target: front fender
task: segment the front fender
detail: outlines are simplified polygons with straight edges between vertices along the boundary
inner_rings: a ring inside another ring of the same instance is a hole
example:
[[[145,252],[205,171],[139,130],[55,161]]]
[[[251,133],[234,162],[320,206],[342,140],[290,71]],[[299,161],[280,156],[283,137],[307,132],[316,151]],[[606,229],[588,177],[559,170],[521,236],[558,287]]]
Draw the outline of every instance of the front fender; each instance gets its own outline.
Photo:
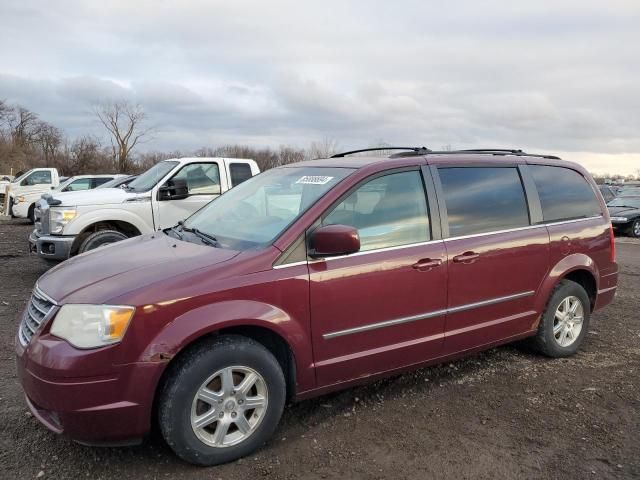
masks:
[[[154,230],[153,225],[139,215],[124,209],[119,204],[111,208],[101,208],[80,213],[77,217],[66,226],[63,233],[65,235],[77,235],[92,225],[100,222],[119,221],[126,222],[136,227],[141,234],[152,233]],[[151,215],[149,206],[149,216]]]
[[[585,254],[577,253],[564,257],[554,265],[540,287],[536,300],[536,311],[543,312],[550,297],[554,289],[561,279],[571,272],[578,270],[585,270],[591,273],[595,280],[597,289],[599,281],[599,274],[597,266],[593,260]]]
[[[166,325],[149,343],[141,356],[140,361],[147,362],[171,359],[194,341],[204,336],[229,327],[248,326],[262,327],[275,333],[287,343],[295,358],[298,390],[302,391],[315,387],[315,377],[312,366],[313,360],[309,335],[302,324],[282,310],[275,306],[252,300],[229,300],[198,307],[182,314]]]

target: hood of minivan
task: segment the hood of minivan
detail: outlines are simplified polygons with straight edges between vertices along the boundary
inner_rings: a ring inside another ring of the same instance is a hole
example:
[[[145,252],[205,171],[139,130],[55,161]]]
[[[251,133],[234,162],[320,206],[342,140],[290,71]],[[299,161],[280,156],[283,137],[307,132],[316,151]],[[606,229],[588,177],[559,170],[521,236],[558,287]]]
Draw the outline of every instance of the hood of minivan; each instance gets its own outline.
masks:
[[[89,190],[72,192],[52,192],[53,198],[62,201],[61,206],[105,205],[108,204],[120,204],[129,199],[147,195],[148,197],[149,193],[144,194],[140,194],[129,192],[119,188],[102,188]]]
[[[101,304],[129,292],[183,273],[225,262],[237,256],[241,252],[180,241],[170,237],[161,232],[137,237],[100,248],[72,258],[51,269],[38,280],[38,285],[41,290],[59,303],[82,303]]]

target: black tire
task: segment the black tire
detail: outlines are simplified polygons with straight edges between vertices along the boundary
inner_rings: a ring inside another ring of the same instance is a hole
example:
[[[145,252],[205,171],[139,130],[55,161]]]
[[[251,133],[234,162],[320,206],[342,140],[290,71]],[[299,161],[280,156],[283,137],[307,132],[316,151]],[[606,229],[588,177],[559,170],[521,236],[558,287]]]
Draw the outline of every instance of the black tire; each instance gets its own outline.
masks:
[[[9,211],[9,214],[12,219],[15,219],[16,217],[13,213],[12,209],[14,204],[13,199],[11,196],[9,199],[9,203],[8,207]]]
[[[29,220],[31,224],[35,224],[35,205],[31,205],[28,210],[28,220]]]
[[[568,280],[562,280],[554,290],[542,316],[536,336],[532,338],[530,344],[536,351],[550,357],[555,358],[567,357],[575,354],[580,347],[588,331],[590,318],[591,306],[590,300],[588,295],[584,288],[578,283]],[[581,302],[583,309],[582,329],[573,342],[567,346],[561,346],[554,333],[554,324],[556,324],[556,312],[562,302],[569,297],[575,297]]]
[[[203,341],[181,356],[171,366],[158,398],[158,422],[165,441],[180,458],[190,463],[203,466],[208,466],[226,463],[250,454],[264,444],[273,434],[280,420],[286,399],[286,383],[281,367],[272,353],[259,343],[246,337],[235,335],[228,335]],[[210,446],[198,438],[191,425],[191,410],[196,393],[205,381],[216,372],[231,366],[249,367],[262,376],[266,385],[268,402],[261,421],[247,438],[236,444],[222,447]]]
[[[100,230],[102,231],[95,232],[86,237],[79,247],[78,253],[83,253],[100,247],[106,245],[127,239],[127,235],[121,232],[113,230]]]
[[[636,238],[640,238],[640,218],[638,218],[631,222],[631,224],[627,232],[629,236]]]

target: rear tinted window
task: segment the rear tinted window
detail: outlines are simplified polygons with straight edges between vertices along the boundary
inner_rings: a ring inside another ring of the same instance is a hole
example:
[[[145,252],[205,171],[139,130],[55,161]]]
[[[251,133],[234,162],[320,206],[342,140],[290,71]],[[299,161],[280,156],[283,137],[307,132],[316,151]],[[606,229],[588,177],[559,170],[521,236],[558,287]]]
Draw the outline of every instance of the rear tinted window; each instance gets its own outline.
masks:
[[[252,177],[251,169],[249,164],[241,163],[231,163],[229,169],[230,167],[230,171],[231,181],[232,187],[236,186],[241,183]]]
[[[438,169],[443,189],[449,225],[449,232],[451,237],[475,234],[527,226],[529,225],[529,216],[526,198],[518,170],[514,167],[458,167]]]
[[[590,185],[581,174],[574,170],[562,167],[535,165],[530,166],[539,195],[543,212],[544,221],[557,221],[591,217],[601,215],[601,210],[594,191]]]

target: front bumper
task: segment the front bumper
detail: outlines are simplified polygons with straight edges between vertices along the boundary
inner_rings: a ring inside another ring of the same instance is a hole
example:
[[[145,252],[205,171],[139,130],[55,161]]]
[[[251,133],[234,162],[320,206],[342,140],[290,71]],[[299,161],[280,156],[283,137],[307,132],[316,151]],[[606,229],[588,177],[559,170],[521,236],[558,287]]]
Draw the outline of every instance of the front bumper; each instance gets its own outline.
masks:
[[[79,442],[94,445],[121,445],[138,443],[150,429],[152,405],[156,382],[159,377],[161,365],[149,362],[101,368],[99,373],[93,364],[97,357],[108,357],[110,352],[103,350],[81,351],[54,337],[45,334],[34,338],[28,346],[24,348],[16,339],[17,367],[18,378],[25,392],[27,405],[33,414],[42,424],[55,433],[63,434]]]
[[[76,236],[65,236],[43,235],[39,236],[35,230],[29,235],[29,244],[30,252],[36,254],[42,258],[49,260],[61,261],[69,258],[71,253],[71,249]]]
[[[21,218],[27,218],[28,214],[29,204],[28,202],[22,202],[18,203],[12,203],[11,212],[10,212],[14,217]]]

